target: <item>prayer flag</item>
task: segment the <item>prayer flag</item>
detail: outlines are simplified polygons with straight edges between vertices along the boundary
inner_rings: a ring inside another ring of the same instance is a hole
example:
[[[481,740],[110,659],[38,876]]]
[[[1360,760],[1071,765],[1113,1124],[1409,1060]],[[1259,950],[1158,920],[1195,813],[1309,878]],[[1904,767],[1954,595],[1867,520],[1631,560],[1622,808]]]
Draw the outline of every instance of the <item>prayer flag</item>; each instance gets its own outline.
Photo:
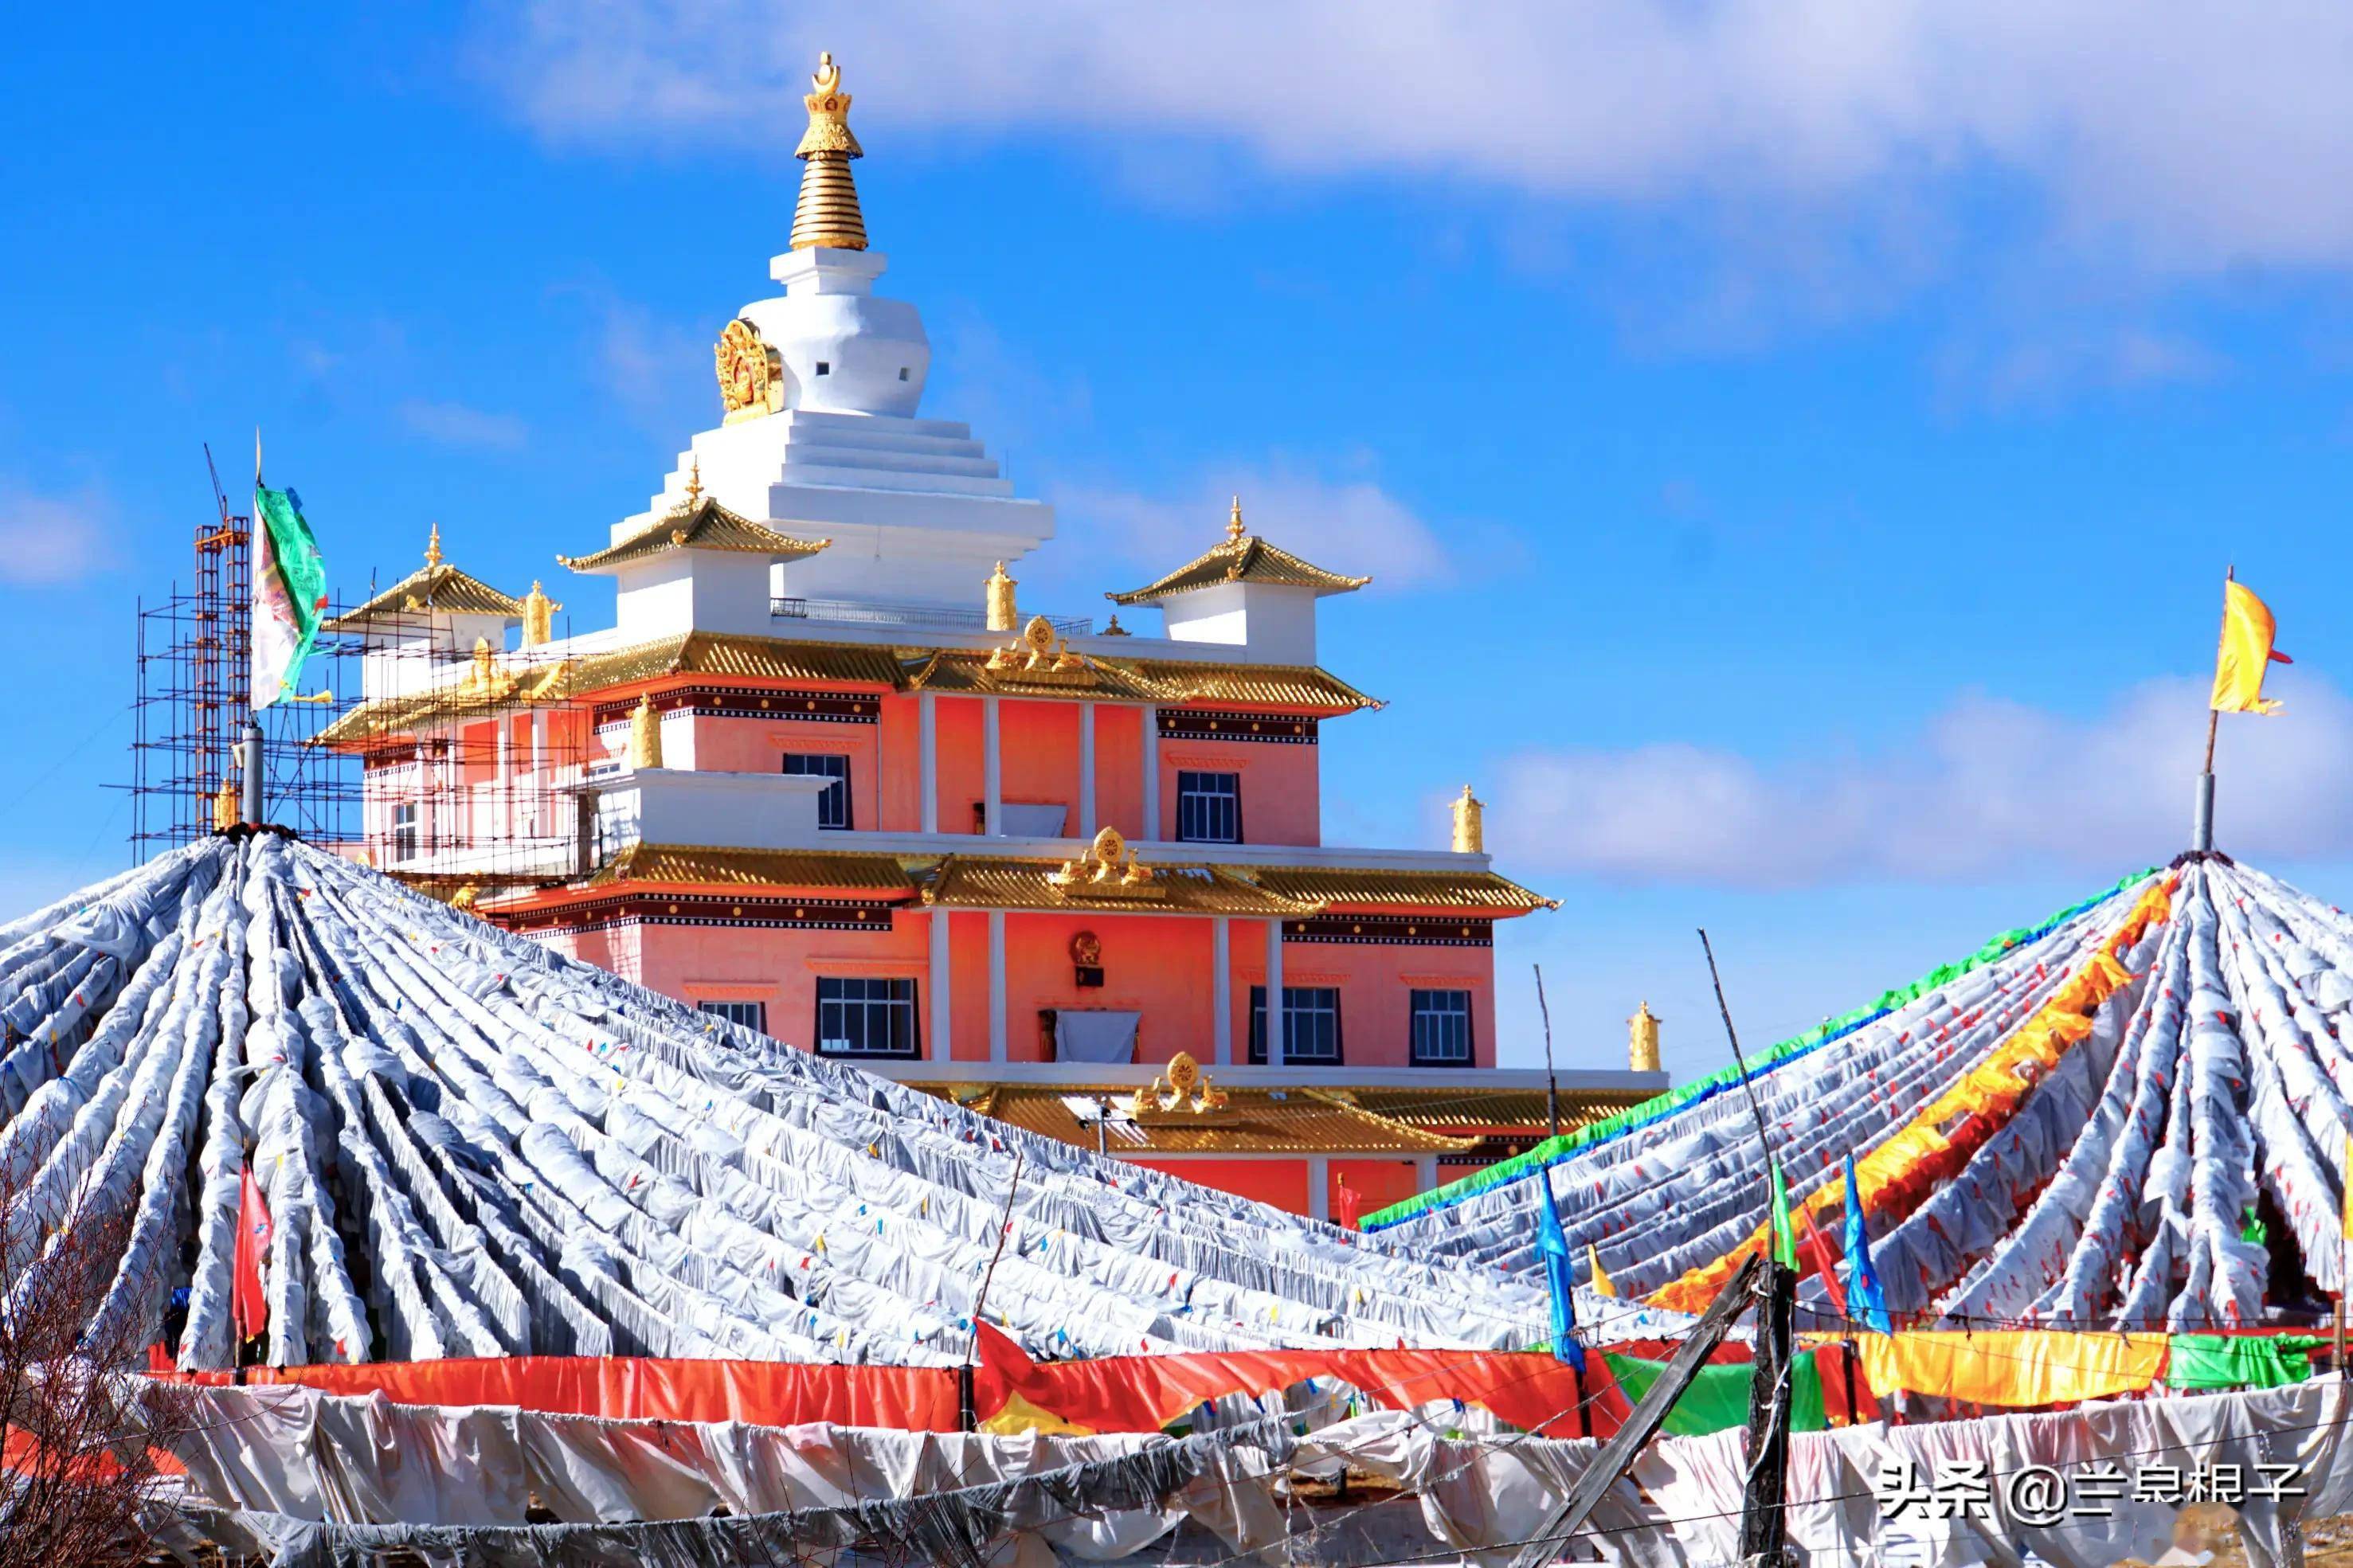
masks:
[[[253,525],[255,556],[252,568],[250,706],[257,710],[294,693],[303,664],[313,644],[326,602],[323,563],[294,489],[269,489],[260,483],[258,441]]]
[[[232,1292],[232,1318],[238,1339],[248,1339],[262,1333],[268,1327],[269,1310],[264,1289],[264,1261],[274,1230],[266,1200],[249,1166],[241,1173],[238,1222],[235,1248]]]
[[[1613,1281],[1599,1262],[1597,1249],[1588,1242],[1588,1258],[1591,1288],[1599,1295],[1615,1299],[1619,1294]]]
[[[2243,584],[2233,580],[2225,582],[2225,606],[2211,706],[2215,711],[2273,714],[2281,710],[2281,704],[2262,696],[2263,680],[2269,662],[2291,663],[2290,658],[2274,649],[2274,620],[2267,605]]]
[[[1787,1190],[1779,1163],[1768,1159],[1768,1173],[1770,1191],[1772,1255],[1775,1260],[1794,1272],[1799,1269],[1799,1260]]]
[[[1556,1209],[1548,1172],[1541,1170],[1534,1176],[1539,1191],[1539,1246],[1550,1294],[1552,1344],[1554,1356],[1583,1373],[1585,1355],[1575,1336],[1576,1325],[1573,1292],[1572,1255]]]
[[[1854,1158],[1850,1152],[1845,1162],[1846,1207],[1843,1237],[1847,1261],[1847,1289],[1854,1319],[1881,1334],[1893,1331],[1883,1295],[1875,1275],[1870,1253],[1864,1213],[1859,1192]]]
[[[2340,1172],[2342,1194],[2341,1236],[2347,1240],[2353,1241],[2353,1131],[2348,1131],[2346,1142],[2346,1159]]]

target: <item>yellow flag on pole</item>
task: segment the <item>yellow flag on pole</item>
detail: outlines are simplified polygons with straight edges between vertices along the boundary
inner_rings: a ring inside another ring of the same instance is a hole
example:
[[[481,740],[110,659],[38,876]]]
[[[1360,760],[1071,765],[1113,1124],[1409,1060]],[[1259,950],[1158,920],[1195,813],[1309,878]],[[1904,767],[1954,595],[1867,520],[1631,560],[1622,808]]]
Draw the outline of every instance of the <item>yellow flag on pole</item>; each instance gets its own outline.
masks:
[[[2226,580],[2224,613],[2211,706],[2215,711],[2270,714],[2281,711],[2281,703],[2262,697],[2263,679],[2269,662],[2292,663],[2291,658],[2274,649],[2274,619],[2267,605],[2242,583]]]
[[[2346,1163],[2340,1173],[2343,1192],[2342,1209],[2342,1236],[2346,1239],[2353,1242],[2353,1132],[2348,1132],[2347,1139]]]
[[[1614,1283],[1599,1263],[1598,1254],[1592,1244],[1588,1243],[1588,1258],[1591,1274],[1590,1288],[1599,1295],[1613,1298],[1619,1296]],[[2353,1210],[2348,1210],[2348,1236],[2353,1236]],[[2353,1142],[2349,1142],[2348,1147],[2353,1149]]]

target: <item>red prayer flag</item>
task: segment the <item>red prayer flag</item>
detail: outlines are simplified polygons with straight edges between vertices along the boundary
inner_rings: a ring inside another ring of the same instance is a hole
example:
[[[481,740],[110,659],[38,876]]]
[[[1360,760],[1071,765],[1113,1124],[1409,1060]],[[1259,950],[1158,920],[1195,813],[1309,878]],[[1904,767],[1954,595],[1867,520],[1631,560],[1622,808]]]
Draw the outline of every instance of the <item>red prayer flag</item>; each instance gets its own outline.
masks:
[[[1804,1231],[1806,1246],[1819,1274],[1825,1285],[1834,1310],[1841,1317],[1847,1316],[1847,1302],[1837,1268],[1837,1257],[1815,1222],[1810,1207],[1800,1206],[1799,1214]]]
[[[234,1259],[232,1318],[239,1340],[255,1337],[267,1330],[269,1314],[263,1282],[263,1261],[272,1237],[272,1220],[264,1196],[248,1166],[241,1174],[238,1223]]]
[[[1338,1179],[1336,1194],[1339,1224],[1345,1228],[1356,1229],[1363,1195],[1359,1191],[1349,1186],[1343,1176]]]

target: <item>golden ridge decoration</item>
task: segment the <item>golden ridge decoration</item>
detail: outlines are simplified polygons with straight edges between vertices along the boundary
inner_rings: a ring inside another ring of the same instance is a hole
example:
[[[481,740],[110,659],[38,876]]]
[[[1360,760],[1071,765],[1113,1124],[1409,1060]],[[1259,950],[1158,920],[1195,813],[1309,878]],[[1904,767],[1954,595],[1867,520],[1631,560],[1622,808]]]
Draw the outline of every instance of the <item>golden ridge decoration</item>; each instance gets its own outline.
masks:
[[[1629,1068],[1636,1072],[1656,1072],[1661,1071],[1660,1019],[1651,1013],[1645,999],[1641,1005],[1637,1014],[1630,1018]]]
[[[213,800],[213,825],[216,832],[225,832],[237,826],[241,817],[241,804],[237,781],[234,776],[225,773],[219,789]]]
[[[430,526],[427,546],[424,557],[427,569],[440,566],[444,559],[441,549],[438,521]]]
[[[641,696],[638,703],[631,712],[628,743],[628,763],[632,770],[658,770],[663,767],[660,714],[652,707],[649,694]]]
[[[1134,851],[1115,827],[1104,826],[1079,858],[1067,861],[1047,878],[1049,884],[1060,890],[1088,893],[1113,893],[1143,887],[1153,879],[1154,871],[1138,862]]]
[[[724,411],[723,424],[733,424],[781,411],[785,405],[786,380],[780,353],[766,343],[755,324],[740,316],[723,329],[714,347],[714,364]]]
[[[540,581],[534,579],[523,603],[522,647],[530,647],[544,646],[553,640],[552,628],[553,614],[563,607],[544,594]]]
[[[1016,595],[1018,582],[1008,575],[1005,561],[998,560],[991,575],[985,583],[986,629],[997,632],[1008,632],[1014,630],[1018,620]]]
[[[995,672],[1018,671],[1027,674],[1057,673],[1085,670],[1085,659],[1069,649],[1066,640],[1060,637],[1044,615],[1031,616],[1017,643],[993,651],[985,668]]]
[[[1483,804],[1474,797],[1470,785],[1466,784],[1451,805],[1452,818],[1451,848],[1457,854],[1483,854]]]
[[[1150,1085],[1138,1087],[1131,1100],[1130,1113],[1139,1115],[1184,1110],[1198,1114],[1224,1108],[1229,1101],[1226,1091],[1215,1086],[1188,1052],[1179,1051]]]
[[[1240,547],[1245,537],[1245,527],[1239,495],[1235,494],[1232,499],[1230,514],[1227,526],[1227,540],[1229,545]]]

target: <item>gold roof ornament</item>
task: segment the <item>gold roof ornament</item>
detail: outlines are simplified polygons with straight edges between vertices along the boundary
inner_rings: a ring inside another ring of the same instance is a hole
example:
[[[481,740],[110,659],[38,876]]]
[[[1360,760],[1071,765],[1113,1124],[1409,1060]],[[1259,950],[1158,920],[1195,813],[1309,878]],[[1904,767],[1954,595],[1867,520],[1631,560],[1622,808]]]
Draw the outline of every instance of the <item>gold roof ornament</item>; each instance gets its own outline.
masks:
[[[1471,785],[1466,784],[1451,805],[1452,823],[1451,846],[1453,852],[1460,854],[1483,854],[1483,805],[1472,794]]]
[[[1183,1110],[1197,1114],[1223,1108],[1229,1102],[1226,1091],[1216,1087],[1189,1053],[1179,1051],[1150,1085],[1138,1087],[1131,1101],[1131,1112],[1138,1115]]]
[[[1107,624],[1101,635],[1107,637],[1127,637],[1132,635],[1127,628],[1121,626],[1115,611],[1111,614]]]
[[[494,683],[496,673],[496,660],[495,654],[487,637],[478,636],[472,652],[471,681],[479,689],[487,690]]]
[[[1238,493],[1232,497],[1230,514],[1227,526],[1227,539],[1229,545],[1239,547],[1246,533],[1240,501]]]
[[[992,651],[985,668],[992,672],[1018,671],[1027,675],[1085,672],[1086,661],[1070,648],[1043,615],[1033,616],[1023,628],[1019,639],[1013,644]],[[992,614],[995,590],[992,584]],[[1011,582],[1007,583],[1008,600]]]
[[[452,895],[449,900],[449,906],[453,910],[480,918],[478,907],[480,889],[476,883],[469,881],[460,885]]]
[[[631,771],[661,769],[663,765],[660,714],[653,707],[649,694],[641,696],[630,717],[628,759]]]
[[[1370,575],[1349,576],[1323,569],[1247,531],[1238,494],[1233,497],[1222,540],[1193,561],[1139,590],[1106,594],[1105,597],[1121,605],[1154,603],[1181,593],[1238,582],[1314,589],[1318,596],[1352,591],[1371,583]]]
[[[552,625],[553,614],[563,607],[545,595],[541,582],[533,579],[530,592],[522,601],[523,621],[522,641],[524,647],[543,647],[553,641]]]
[[[430,525],[428,542],[424,557],[427,569],[438,567],[443,563],[438,521]]]
[[[986,626],[989,631],[1007,632],[1014,630],[1018,623],[1018,614],[1016,598],[1017,581],[1007,574],[1006,563],[999,559],[985,584],[987,615]]]
[[[1055,888],[1100,891],[1111,887],[1133,888],[1150,882],[1154,874],[1151,868],[1139,863],[1134,851],[1116,829],[1107,826],[1101,829],[1089,847],[1079,858],[1065,862],[1059,870],[1048,876],[1047,881]]]
[[[821,247],[859,250],[867,249],[868,240],[849,162],[864,154],[846,121],[852,96],[840,89],[841,72],[827,51],[812,79],[814,89],[803,99],[810,118],[794,155],[805,164],[789,245],[795,250]]]
[[[1654,1073],[1662,1070],[1660,1045],[1660,1019],[1651,1013],[1645,999],[1636,1014],[1630,1018],[1629,1068],[1636,1072]]]
[[[740,317],[724,328],[714,347],[715,372],[723,396],[723,426],[779,412],[784,407],[786,384],[780,352],[766,343],[755,324]]]
[[[640,561],[678,547],[769,555],[789,560],[807,558],[829,546],[828,539],[807,540],[789,537],[728,510],[701,489],[698,470],[689,478],[693,497],[617,543],[582,556],[557,555],[558,563],[576,572],[596,573]]]
[[[241,818],[241,803],[237,780],[233,775],[225,773],[221,784],[213,800],[213,825],[215,832],[226,832],[238,826]]]

